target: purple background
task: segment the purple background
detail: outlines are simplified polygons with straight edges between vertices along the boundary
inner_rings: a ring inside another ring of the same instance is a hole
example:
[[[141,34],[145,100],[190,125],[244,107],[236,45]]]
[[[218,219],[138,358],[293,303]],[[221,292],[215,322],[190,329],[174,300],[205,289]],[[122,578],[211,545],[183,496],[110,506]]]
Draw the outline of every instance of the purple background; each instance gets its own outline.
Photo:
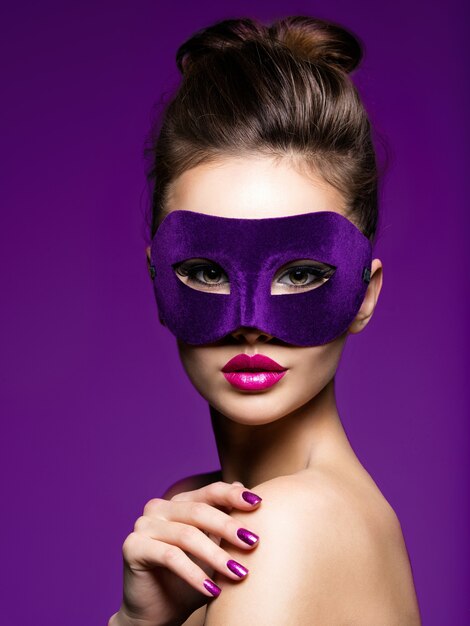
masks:
[[[289,14],[308,14],[335,20],[356,31],[366,44],[366,58],[355,78],[377,131],[385,135],[393,156],[382,194],[380,233],[375,253],[384,263],[384,286],[373,321],[363,333],[350,337],[337,376],[338,405],[354,449],[399,516],[409,551],[424,625],[470,624],[468,585],[469,580],[468,415],[468,201],[462,185],[469,139],[468,133],[467,28],[462,2],[353,2],[259,1],[254,12],[251,2],[164,5],[157,2],[114,2],[4,2],[1,8],[2,111],[1,336],[2,479],[1,620],[5,626],[36,624],[79,626],[104,624],[120,605],[122,575],[121,546],[148,498],[160,496],[171,481],[192,473],[217,469],[218,462],[206,403],[191,386],[178,359],[174,337],[159,325],[145,261],[147,196],[142,151],[154,104],[180,80],[173,59],[178,45],[197,29],[221,18],[248,16],[269,20]]]

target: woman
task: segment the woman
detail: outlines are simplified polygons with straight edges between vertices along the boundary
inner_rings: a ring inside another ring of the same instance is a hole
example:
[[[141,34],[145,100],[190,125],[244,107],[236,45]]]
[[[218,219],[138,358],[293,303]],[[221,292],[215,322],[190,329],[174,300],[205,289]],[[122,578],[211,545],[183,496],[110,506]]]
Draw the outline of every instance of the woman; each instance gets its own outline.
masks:
[[[372,317],[382,285],[382,262],[371,254],[377,226],[377,166],[367,114],[348,74],[358,66],[363,50],[358,38],[338,24],[296,15],[266,26],[249,19],[224,20],[195,34],[179,48],[176,59],[184,81],[166,109],[161,127],[152,135],[150,180],[155,181],[152,206],[151,242],[146,251],[161,323],[175,335],[182,363],[196,390],[208,401],[222,469],[184,479],[169,488],[162,498],[150,499],[124,543],[124,594],[120,610],[110,618],[109,626],[181,624],[283,626],[291,625],[412,626],[421,624],[409,559],[397,516],[355,454],[343,429],[336,405],[334,379],[347,336],[361,331]]]

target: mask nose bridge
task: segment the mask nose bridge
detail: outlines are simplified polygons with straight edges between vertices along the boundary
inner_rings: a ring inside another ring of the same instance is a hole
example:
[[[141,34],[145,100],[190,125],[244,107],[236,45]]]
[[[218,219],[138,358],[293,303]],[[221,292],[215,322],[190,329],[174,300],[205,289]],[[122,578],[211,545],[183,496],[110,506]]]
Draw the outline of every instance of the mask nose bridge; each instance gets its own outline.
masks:
[[[262,313],[265,309],[264,303],[269,290],[269,280],[262,268],[263,267],[247,269],[244,267],[237,272],[235,289],[236,293],[237,319],[239,326],[263,328],[264,324]]]
[[[231,257],[231,267],[234,278],[234,284],[230,285],[234,292],[235,299],[233,303],[237,326],[255,327],[266,331],[269,327],[267,316],[269,310],[269,299],[271,295],[271,275],[277,264],[278,258],[284,254],[278,250],[278,246],[266,245],[273,239],[278,240],[277,233],[265,227],[261,230],[258,224],[254,225],[250,221],[249,228],[245,222],[243,232],[239,234],[243,242],[243,248],[237,247],[237,254]]]
[[[242,284],[240,284],[239,301],[239,312],[240,326],[255,327],[256,325],[259,296],[258,286],[259,278],[258,273],[253,271],[248,271],[243,273]]]

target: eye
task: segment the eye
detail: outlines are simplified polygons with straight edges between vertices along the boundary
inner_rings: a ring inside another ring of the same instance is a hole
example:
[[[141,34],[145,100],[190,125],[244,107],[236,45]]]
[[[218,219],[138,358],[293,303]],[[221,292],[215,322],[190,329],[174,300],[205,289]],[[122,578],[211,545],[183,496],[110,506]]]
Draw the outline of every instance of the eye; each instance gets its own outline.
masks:
[[[290,265],[286,270],[284,265],[284,267],[274,281],[270,293],[274,295],[283,294],[299,290],[307,291],[322,285],[334,274],[336,267],[319,261],[302,260]]]
[[[207,259],[197,258],[193,259],[189,259],[173,265],[177,277],[189,286],[202,291],[217,291],[225,293],[230,293],[229,281],[227,275],[221,267],[216,263]]]

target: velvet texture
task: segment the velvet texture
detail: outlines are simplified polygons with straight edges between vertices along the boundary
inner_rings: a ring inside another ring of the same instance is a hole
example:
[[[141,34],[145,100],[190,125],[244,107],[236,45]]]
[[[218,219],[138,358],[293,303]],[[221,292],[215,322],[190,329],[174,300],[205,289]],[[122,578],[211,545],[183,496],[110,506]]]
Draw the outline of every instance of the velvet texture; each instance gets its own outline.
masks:
[[[158,228],[151,245],[151,258],[155,273],[153,281],[160,322],[178,338],[189,344],[200,345],[215,342],[241,326],[254,327],[288,343],[301,346],[320,345],[331,341],[347,330],[359,309],[364,298],[368,282],[363,270],[370,269],[372,254],[371,243],[351,221],[336,212],[324,211],[281,217],[253,219],[228,218],[184,210],[176,210],[167,215]],[[302,259],[316,260],[335,266],[336,270],[326,282],[312,289],[295,292],[271,294],[272,279],[283,265]],[[217,263],[228,275],[231,293],[200,291],[182,282],[175,272],[173,265],[197,256]]]

